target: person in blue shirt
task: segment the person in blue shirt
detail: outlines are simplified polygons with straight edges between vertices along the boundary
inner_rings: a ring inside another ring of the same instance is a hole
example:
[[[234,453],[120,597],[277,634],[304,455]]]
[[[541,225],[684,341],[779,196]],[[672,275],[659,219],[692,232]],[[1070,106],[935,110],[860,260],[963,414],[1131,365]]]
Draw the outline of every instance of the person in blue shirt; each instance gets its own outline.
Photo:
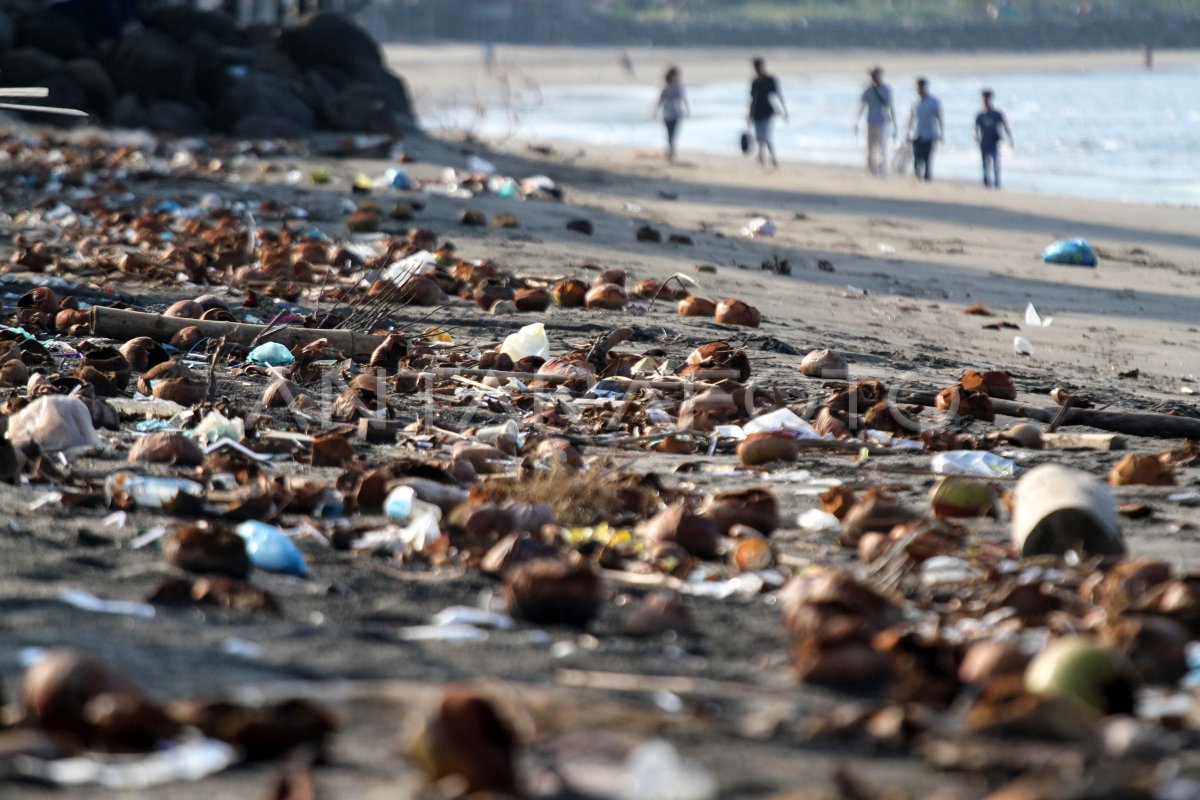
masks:
[[[1004,114],[993,106],[993,92],[985,89],[982,93],[983,109],[977,116],[975,122],[975,139],[980,146],[983,170],[983,182],[986,187],[1000,188],[1000,174],[999,145],[1006,135],[1010,146],[1016,147],[1013,136]]]
[[[907,127],[911,139],[916,180],[932,181],[932,160],[935,143],[944,140],[944,128],[941,102],[929,92],[927,79],[923,77],[918,79],[916,84],[918,99],[911,111]]]

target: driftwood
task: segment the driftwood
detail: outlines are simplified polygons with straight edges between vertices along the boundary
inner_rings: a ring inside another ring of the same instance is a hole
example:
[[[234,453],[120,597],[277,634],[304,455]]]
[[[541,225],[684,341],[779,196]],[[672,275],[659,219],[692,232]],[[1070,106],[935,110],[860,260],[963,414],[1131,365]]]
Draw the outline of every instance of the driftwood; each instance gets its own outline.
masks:
[[[327,340],[330,346],[352,357],[367,358],[384,341],[384,337],[334,329],[313,329],[287,326],[277,327],[272,331],[272,326],[170,317],[154,314],[96,306],[91,309],[91,331],[94,335],[121,340],[126,340],[140,336],[146,336],[160,342],[166,342],[182,329],[195,326],[206,337],[223,338],[230,342],[245,345],[267,341],[280,343],[290,348],[323,339]]]
[[[502,380],[515,379],[527,384],[536,381],[554,385],[560,385],[580,381],[577,377],[559,375],[467,368],[450,367],[422,370],[422,374],[429,374],[439,379],[460,377],[475,378],[485,378],[492,377]],[[694,381],[674,380],[649,380],[619,377],[596,378],[591,385],[602,381],[611,381],[620,385],[628,391],[639,389],[652,389],[670,393],[685,393],[689,391],[700,391],[715,388],[712,384]]]
[[[1085,426],[1120,434],[1152,438],[1173,438],[1200,439],[1200,419],[1149,412],[1112,411],[1072,408],[1064,414],[1061,407],[1042,407],[1011,401],[992,399],[991,404],[997,414],[1010,417],[1030,419],[1048,424],[1057,421],[1060,426]],[[901,404],[936,407],[936,393],[930,392],[900,391],[896,401]]]

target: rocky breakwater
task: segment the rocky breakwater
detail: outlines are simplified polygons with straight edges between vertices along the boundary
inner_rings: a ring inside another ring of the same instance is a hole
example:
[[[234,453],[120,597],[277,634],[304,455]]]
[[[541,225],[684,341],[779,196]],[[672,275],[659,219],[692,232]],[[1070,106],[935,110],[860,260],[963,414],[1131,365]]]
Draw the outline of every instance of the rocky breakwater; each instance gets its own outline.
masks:
[[[319,130],[358,132],[397,132],[416,126],[409,96],[403,80],[387,70],[375,38],[346,15],[319,12],[283,29],[260,24],[241,29],[226,15],[177,6],[150,8],[118,37],[100,41],[71,15],[25,0],[0,0],[0,86],[45,86],[51,90],[48,104],[83,109],[101,124],[185,134],[212,132],[243,138],[297,137]]]

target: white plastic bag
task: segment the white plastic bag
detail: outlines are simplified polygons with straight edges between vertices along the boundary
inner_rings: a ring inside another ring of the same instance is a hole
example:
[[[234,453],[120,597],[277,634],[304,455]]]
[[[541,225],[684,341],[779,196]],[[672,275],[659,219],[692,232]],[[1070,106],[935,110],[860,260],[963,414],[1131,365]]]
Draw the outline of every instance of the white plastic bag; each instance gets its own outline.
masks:
[[[543,323],[533,323],[508,336],[501,345],[501,353],[507,355],[515,362],[525,357],[531,356],[545,359],[549,357],[550,351],[550,345]]]

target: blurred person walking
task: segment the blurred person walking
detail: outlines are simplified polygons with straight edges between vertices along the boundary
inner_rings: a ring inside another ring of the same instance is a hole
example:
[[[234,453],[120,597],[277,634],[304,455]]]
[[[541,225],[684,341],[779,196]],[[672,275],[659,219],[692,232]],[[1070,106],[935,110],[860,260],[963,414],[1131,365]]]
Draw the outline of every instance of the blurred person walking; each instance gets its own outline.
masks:
[[[679,67],[671,66],[665,74],[665,85],[660,95],[655,112],[655,116],[660,116],[665,125],[667,137],[667,155],[668,161],[674,161],[676,154],[676,140],[679,123],[683,118],[690,115],[690,110],[682,82]]]
[[[985,89],[982,93],[983,110],[976,116],[974,130],[975,140],[980,146],[983,170],[983,182],[985,187],[1000,188],[1000,171],[999,148],[1002,140],[1006,135],[1010,146],[1016,148],[1010,127],[1003,113],[993,106],[993,91]]]
[[[898,138],[899,132],[893,102],[893,94],[890,86],[883,82],[883,68],[876,66],[869,72],[871,83],[863,92],[854,130],[857,137],[862,116],[866,112],[867,122],[867,166],[870,174],[885,178],[888,164],[887,141],[888,128],[891,127],[893,138]]]
[[[776,78],[766,72],[764,60],[759,56],[752,61],[755,74],[750,91],[751,99],[748,117],[753,129],[758,148],[758,162],[765,167],[765,155],[769,154],[773,166],[777,168],[778,163],[772,139],[772,129],[773,117],[780,112],[786,122],[790,118]]]
[[[932,159],[936,143],[944,140],[944,128],[941,102],[928,91],[928,80],[922,76],[916,83],[918,99],[911,110],[907,126],[908,135],[912,142],[914,173],[916,178],[927,182],[932,180]]]

